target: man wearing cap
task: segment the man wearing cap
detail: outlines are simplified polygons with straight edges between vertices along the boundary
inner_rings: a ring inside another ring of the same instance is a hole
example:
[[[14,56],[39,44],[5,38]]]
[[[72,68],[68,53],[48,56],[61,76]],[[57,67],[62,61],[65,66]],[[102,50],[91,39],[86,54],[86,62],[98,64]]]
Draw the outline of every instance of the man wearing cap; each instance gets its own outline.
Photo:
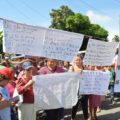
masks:
[[[34,98],[33,87],[32,72],[32,68],[33,66],[31,62],[27,61],[22,64],[23,73],[19,79],[18,79],[16,83],[16,87],[18,91],[18,93],[23,95],[23,102],[21,106],[19,106],[18,110],[18,114],[19,120],[35,120],[36,117],[34,109]]]
[[[0,119],[5,120],[11,120],[10,109],[9,105],[10,106],[11,106],[13,102],[11,101],[10,100],[10,95],[6,86],[9,82],[10,78],[11,80],[11,73],[12,75],[11,70],[10,68],[2,68],[4,69],[0,69],[0,110],[1,108],[0,113]]]

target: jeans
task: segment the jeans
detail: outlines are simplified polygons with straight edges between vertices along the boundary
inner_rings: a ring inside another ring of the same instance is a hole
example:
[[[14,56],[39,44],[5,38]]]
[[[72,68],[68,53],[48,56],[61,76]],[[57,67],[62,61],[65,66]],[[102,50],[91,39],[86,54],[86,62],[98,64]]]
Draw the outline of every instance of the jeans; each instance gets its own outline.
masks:
[[[60,108],[59,111],[59,119],[61,119],[59,120],[64,119],[64,108]]]
[[[16,108],[11,107],[11,120],[17,120],[17,113],[14,109]]]
[[[110,94],[110,98],[112,102],[114,99],[114,85],[109,85]]]
[[[59,117],[59,113],[60,109],[51,109],[49,110],[45,110],[45,111],[47,115],[47,120],[60,120]]]

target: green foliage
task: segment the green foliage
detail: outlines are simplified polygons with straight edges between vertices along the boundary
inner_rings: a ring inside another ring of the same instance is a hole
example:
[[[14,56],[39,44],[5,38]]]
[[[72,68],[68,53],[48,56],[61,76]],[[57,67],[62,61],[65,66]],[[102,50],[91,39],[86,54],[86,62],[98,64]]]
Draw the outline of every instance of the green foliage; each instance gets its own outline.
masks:
[[[53,9],[52,8],[52,13],[51,11],[50,15],[52,19],[52,23],[50,27],[58,29],[66,30],[65,23],[66,25],[66,18],[69,16],[74,14],[74,12],[67,7],[69,6],[61,6],[60,9],[57,10]]]
[[[52,19],[51,25],[50,27],[57,29],[61,29],[63,30],[70,31],[78,33],[80,33],[91,36],[94,38],[97,38],[102,40],[107,41],[108,31],[106,30],[100,26],[96,24],[91,24],[89,19],[88,16],[83,15],[79,13],[75,13],[67,6],[61,6],[58,10],[52,9],[52,13],[51,11],[50,15]]]
[[[89,29],[90,23],[89,18],[86,16],[81,15],[83,14],[77,13],[76,14],[69,16],[66,18],[66,27],[68,31],[73,31],[74,32],[81,33],[82,29],[83,30]]]
[[[108,31],[107,31],[103,28],[101,27],[97,24],[91,24],[88,31],[87,30],[87,34],[92,36],[96,38],[99,38],[104,41],[107,41]]]
[[[112,40],[114,42],[119,42],[120,41],[120,37],[117,35],[115,35]]]
[[[4,32],[0,31],[0,54],[3,53],[2,41],[3,39],[3,33]]]

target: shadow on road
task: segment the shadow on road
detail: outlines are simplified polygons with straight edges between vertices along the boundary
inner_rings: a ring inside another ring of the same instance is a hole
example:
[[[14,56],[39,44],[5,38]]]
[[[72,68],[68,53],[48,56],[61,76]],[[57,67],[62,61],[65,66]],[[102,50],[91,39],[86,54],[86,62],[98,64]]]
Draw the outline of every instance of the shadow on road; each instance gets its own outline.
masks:
[[[98,113],[98,120],[120,120],[120,99],[117,99],[115,104],[113,106],[111,103],[108,98],[106,100],[102,102],[102,108],[101,106],[102,109],[100,113]],[[76,120],[84,120],[81,108],[78,110],[78,112],[76,118]],[[71,110],[69,109],[70,110],[65,110],[65,120],[71,120]]]

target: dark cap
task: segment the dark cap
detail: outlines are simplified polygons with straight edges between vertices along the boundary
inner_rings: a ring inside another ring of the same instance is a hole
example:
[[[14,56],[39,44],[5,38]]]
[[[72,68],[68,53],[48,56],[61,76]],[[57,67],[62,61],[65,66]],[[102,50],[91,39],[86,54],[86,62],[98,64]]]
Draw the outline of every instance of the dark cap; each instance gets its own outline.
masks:
[[[26,70],[33,67],[32,63],[28,61],[24,62],[22,65],[22,69]]]

